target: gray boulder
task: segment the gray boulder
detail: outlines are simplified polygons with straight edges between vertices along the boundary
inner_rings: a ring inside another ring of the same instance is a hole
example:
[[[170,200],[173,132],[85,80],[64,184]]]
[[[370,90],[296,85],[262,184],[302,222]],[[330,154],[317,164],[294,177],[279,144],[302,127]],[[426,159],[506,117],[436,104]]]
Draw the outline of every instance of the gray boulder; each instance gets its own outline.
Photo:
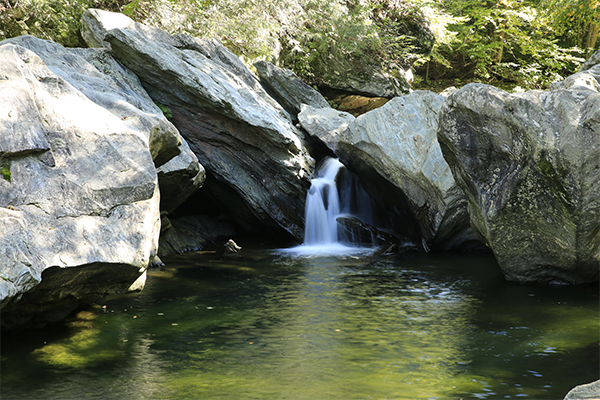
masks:
[[[170,108],[175,124],[209,174],[204,188],[243,226],[250,229],[262,226],[271,229],[283,229],[297,238],[302,238],[304,200],[309,178],[315,163],[307,152],[296,128],[281,113],[281,108],[275,108],[241,78],[239,73],[234,73],[189,45],[191,38],[184,35],[164,37],[150,33],[136,25],[131,29],[113,29],[105,34],[104,41],[109,42],[112,51],[120,61],[134,71],[140,77],[145,88],[153,99]],[[101,20],[111,13],[103,13],[90,20],[84,20],[86,24],[102,25]]]
[[[334,152],[340,135],[356,118],[347,112],[339,111],[328,106],[323,108],[316,108],[312,106],[304,104],[298,117],[299,122],[302,127],[310,136],[319,140],[325,144],[328,148]]]
[[[206,175],[204,167],[198,163],[198,159],[191,150],[187,142],[182,139],[180,154],[157,168],[159,186],[161,195],[160,206],[161,210],[168,213],[172,212],[202,186],[206,179]]]
[[[336,151],[340,158],[351,170],[355,171],[372,192],[379,192],[378,197],[384,199],[391,214],[396,213],[397,220],[393,228],[402,230],[404,234],[419,242],[424,237],[424,246],[439,249],[467,248],[480,245],[469,225],[465,196],[457,186],[448,165],[444,159],[436,135],[438,128],[438,114],[446,98],[429,91],[416,91],[409,95],[394,98],[383,106],[358,117],[339,136]]]
[[[331,88],[367,96],[391,98],[411,92],[411,87],[408,81],[410,79],[402,69],[395,70],[395,75],[385,70],[377,60],[367,56],[348,55],[336,48],[331,48],[313,63],[314,74],[322,80],[323,84]]]
[[[204,169],[172,123],[167,119],[159,107],[147,94],[136,75],[116,61],[106,49],[64,48],[59,44],[29,36],[22,36],[2,42],[16,44],[30,49],[40,57],[49,69],[82,93],[90,100],[109,111],[126,125],[137,131],[148,135],[149,149],[159,173],[159,184],[161,195],[161,209],[170,212],[189,197],[204,181],[205,177]]]
[[[22,46],[31,50],[37,54],[51,71],[84,95],[90,100],[108,110],[116,117],[120,118],[125,125],[141,132],[148,132],[149,148],[157,166],[161,165],[180,153],[181,138],[177,130],[164,116],[161,110],[148,96],[143,89],[136,75],[119,64],[105,49],[67,49],[57,43],[36,38],[32,36],[22,36],[7,40],[1,43],[11,43]]]
[[[325,108],[330,107],[326,99],[317,91],[306,84],[290,70],[277,67],[271,63],[264,61],[259,61],[254,64],[263,86],[267,91],[274,98],[295,118],[300,112],[303,104],[311,106],[315,108]]]
[[[160,228],[159,199],[156,170],[150,150],[152,136],[165,125],[156,119],[155,123],[130,121],[143,113],[132,108],[107,109],[102,102],[95,102],[65,78],[60,66],[68,61],[90,74],[90,91],[103,75],[76,54],[66,55],[61,47],[52,47],[57,60],[44,62],[35,52],[13,43],[0,42],[0,166],[0,277],[0,298],[2,329],[8,329],[28,324],[35,325],[63,318],[75,308],[102,299],[109,291],[125,291],[135,282],[143,281],[145,270],[156,254]],[[24,38],[21,42],[29,44],[40,39]],[[106,87],[110,87],[112,81],[107,77]]]
[[[96,9],[89,9],[82,16],[82,26],[81,30],[83,38],[90,47],[103,47],[111,50],[111,44],[105,38],[108,31],[117,28],[134,30],[142,33],[148,40],[170,45],[182,50],[188,50],[199,53],[235,76],[251,89],[255,95],[268,104],[279,113],[281,117],[291,120],[290,116],[275,99],[270,96],[264,89],[256,76],[250,72],[240,59],[216,39],[206,40],[183,34],[179,35],[170,35],[160,29],[138,23],[123,14]]]
[[[470,84],[452,94],[443,107],[438,135],[443,152],[459,185],[468,197],[471,225],[493,251],[507,279],[519,282],[564,283],[577,284],[598,281],[600,266],[600,121],[600,95],[595,85],[569,85],[578,81],[570,78],[549,92],[535,91],[513,94],[483,84]]]
[[[580,72],[586,71],[587,70],[593,67],[598,64],[600,64],[600,50],[598,50],[592,54],[584,63],[580,68]]]
[[[600,400],[600,380],[598,380],[590,383],[577,386],[568,392],[564,399],[565,400]]]

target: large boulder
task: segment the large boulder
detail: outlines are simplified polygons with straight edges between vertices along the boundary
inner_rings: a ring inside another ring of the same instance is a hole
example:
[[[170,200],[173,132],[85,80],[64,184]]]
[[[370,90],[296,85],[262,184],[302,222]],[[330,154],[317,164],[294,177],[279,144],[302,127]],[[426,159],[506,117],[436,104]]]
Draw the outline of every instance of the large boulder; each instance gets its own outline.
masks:
[[[330,107],[318,108],[304,104],[298,117],[299,122],[303,129],[312,137],[319,140],[329,148],[334,153],[340,134],[356,119],[353,115],[346,112],[337,110]]]
[[[160,228],[159,197],[155,160],[173,152],[161,145],[151,155],[151,145],[169,141],[177,148],[177,139],[162,131],[166,122],[152,117],[139,121],[147,110],[112,99],[115,107],[108,109],[113,81],[74,52],[69,52],[60,46],[37,39],[28,37],[0,43],[0,139],[0,240],[0,297],[2,328],[7,329],[29,324],[36,325],[63,318],[75,308],[103,298],[109,291],[124,291],[144,278],[146,269],[156,253]],[[77,81],[67,79],[72,65],[79,67]],[[95,91],[104,75],[106,97]],[[15,42],[37,49],[32,51]]]
[[[300,113],[301,109],[304,104],[317,108],[325,108],[330,107],[326,99],[317,91],[309,86],[296,76],[293,71],[277,67],[271,63],[264,61],[259,61],[254,64],[263,86],[294,118]]]
[[[367,96],[390,98],[408,93],[412,90],[409,82],[410,78],[407,71],[400,69],[394,70],[395,74],[385,69],[377,60],[365,55],[360,56],[348,55],[336,48],[330,48],[327,53],[323,53],[315,62],[314,73],[327,87],[334,89]]]
[[[600,400],[600,380],[598,380],[593,382],[586,384],[579,385],[575,387],[568,392],[564,398],[564,400]]]
[[[307,152],[297,130],[285,116],[283,109],[272,105],[272,101],[265,100],[265,91],[249,85],[241,76],[249,73],[232,72],[220,62],[208,57],[200,50],[206,43],[186,35],[167,35],[128,22],[122,24],[130,29],[115,28],[105,33],[101,42],[108,42],[112,51],[121,62],[137,73],[152,98],[170,109],[175,124],[207,171],[206,189],[244,228],[266,227],[270,229],[282,229],[300,240],[303,235],[303,215],[305,194],[314,162]],[[109,25],[103,20],[113,17],[112,13],[89,12],[83,20],[91,31],[99,31],[99,27]],[[220,48],[226,54],[228,49]]]
[[[135,74],[115,60],[108,50],[99,48],[64,48],[59,44],[29,36],[22,36],[4,41],[31,49],[43,60],[47,67],[91,100],[111,113],[133,129],[148,135],[149,149],[158,172],[161,201],[161,210],[172,211],[198,189],[205,180],[205,172],[186,142],[181,137],[178,131],[148,95]]]
[[[182,139],[180,154],[157,168],[159,186],[161,195],[160,204],[161,211],[168,213],[173,212],[202,186],[206,179],[206,175],[204,167],[198,163],[198,159],[189,147],[186,141]]]
[[[493,251],[507,279],[519,282],[564,283],[579,284],[598,280],[600,264],[600,96],[596,82],[580,75],[578,79],[571,77],[548,92],[536,91],[514,94],[483,84],[470,84],[452,94],[443,107],[438,135],[443,152],[459,185],[467,195],[472,226]]]
[[[177,130],[164,116],[160,109],[148,96],[143,89],[136,75],[119,64],[105,49],[85,49],[79,48],[67,49],[57,43],[36,38],[32,36],[21,36],[4,41],[3,43],[11,43],[25,47],[36,53],[53,73],[67,82],[93,102],[107,109],[116,117],[122,119],[123,123],[133,129],[149,133],[149,148],[157,166],[161,165],[180,153],[181,138]]]
[[[241,80],[258,96],[278,111],[285,118],[290,118],[286,111],[264,90],[257,77],[248,70],[242,61],[216,39],[205,40],[186,35],[178,35],[172,36],[160,29],[138,23],[123,14],[96,9],[89,9],[83,15],[81,33],[83,38],[90,47],[103,47],[111,50],[111,44],[105,38],[107,32],[115,28],[135,30],[142,33],[148,38],[157,42],[173,44],[179,48],[193,50],[201,54],[235,75]]]
[[[392,228],[420,244],[422,237],[425,248],[444,249],[469,248],[480,245],[469,225],[465,196],[457,186],[449,167],[444,159],[437,139],[438,117],[445,98],[429,91],[416,91],[408,95],[394,98],[383,106],[358,117],[340,135],[336,151],[342,161],[357,174],[372,192],[379,193],[377,197],[382,198],[395,222]]]

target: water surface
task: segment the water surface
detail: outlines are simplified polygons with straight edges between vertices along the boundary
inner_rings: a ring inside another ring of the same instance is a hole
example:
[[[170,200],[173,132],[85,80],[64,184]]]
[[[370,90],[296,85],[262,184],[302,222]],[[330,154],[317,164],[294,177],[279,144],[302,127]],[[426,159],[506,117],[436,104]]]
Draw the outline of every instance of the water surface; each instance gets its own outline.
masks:
[[[491,254],[407,254],[399,257],[375,258],[368,256],[310,256],[302,257],[244,245],[240,256],[222,257],[215,254],[195,254],[166,258],[167,267],[151,271],[145,291],[114,298],[80,314],[70,322],[38,331],[2,336],[2,399],[402,399],[497,399],[506,398],[561,399],[571,387],[599,379],[597,342],[599,338],[598,288],[546,288],[506,284]]]

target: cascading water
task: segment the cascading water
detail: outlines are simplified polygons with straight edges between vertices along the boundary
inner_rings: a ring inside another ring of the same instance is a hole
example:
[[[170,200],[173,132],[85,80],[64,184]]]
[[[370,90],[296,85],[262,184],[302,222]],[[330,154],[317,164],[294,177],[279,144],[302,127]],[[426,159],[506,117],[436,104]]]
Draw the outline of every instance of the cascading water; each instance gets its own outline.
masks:
[[[330,245],[338,242],[339,234],[339,227],[337,222],[337,218],[340,214],[339,196],[336,183],[336,177],[343,165],[339,160],[331,158],[325,161],[317,177],[311,181],[311,186],[307,195],[305,213],[305,231],[304,244],[308,246],[315,245]]]
[[[323,161],[316,177],[311,182],[311,186],[307,195],[305,210],[305,230],[304,243],[285,252],[301,255],[344,255],[362,253],[369,253],[375,249],[371,246],[365,247],[354,240],[356,235],[349,233],[348,229],[343,229],[338,222],[338,217],[361,214],[363,221],[371,223],[371,219],[367,195],[358,186],[355,179],[348,176],[343,180],[342,189],[338,191],[340,171],[345,171],[345,167],[338,159],[328,158]]]

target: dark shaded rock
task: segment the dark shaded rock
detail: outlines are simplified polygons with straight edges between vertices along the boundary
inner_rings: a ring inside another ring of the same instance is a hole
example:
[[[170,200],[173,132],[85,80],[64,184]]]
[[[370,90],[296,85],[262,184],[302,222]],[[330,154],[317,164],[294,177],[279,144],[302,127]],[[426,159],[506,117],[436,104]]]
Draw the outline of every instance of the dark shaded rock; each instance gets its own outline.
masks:
[[[10,330],[26,328],[37,328],[42,327],[49,323],[63,320],[74,310],[83,306],[103,301],[111,293],[123,293],[130,290],[139,290],[131,285],[142,276],[145,282],[145,271],[141,276],[138,268],[128,264],[117,264],[93,263],[73,268],[63,268],[56,266],[45,269],[41,275],[41,282],[34,288],[26,293],[20,300],[7,303],[2,310],[2,330]]]
[[[369,239],[368,244],[372,243],[372,239],[375,239],[380,242],[385,244],[388,249],[393,245],[396,251],[401,250],[413,249],[418,250],[423,250],[421,246],[414,243],[408,237],[399,235],[399,234],[393,231],[386,231],[367,223],[355,217],[347,216],[342,216],[337,218],[337,222],[346,229],[351,232],[359,232],[359,236],[365,237]]]
[[[471,225],[492,250],[507,279],[511,281],[548,283],[558,281],[576,284],[598,281],[600,266],[600,141],[600,95],[594,87],[568,84],[572,79],[567,78],[567,82],[548,92],[534,91],[514,95],[483,84],[470,84],[452,94],[443,107],[438,135],[445,158],[450,166],[459,186],[464,190],[468,200]]]
[[[171,219],[163,215],[162,222],[163,230],[160,237],[159,250],[159,255],[179,254],[188,252],[201,250],[222,238],[235,236],[236,233],[231,224],[206,215],[192,215],[183,217]]]
[[[180,154],[161,166],[157,168],[158,180],[161,195],[160,204],[161,211],[172,212],[195,192],[204,183],[206,176],[203,166],[199,164],[197,158],[190,148],[186,141],[182,139],[181,150]]]

